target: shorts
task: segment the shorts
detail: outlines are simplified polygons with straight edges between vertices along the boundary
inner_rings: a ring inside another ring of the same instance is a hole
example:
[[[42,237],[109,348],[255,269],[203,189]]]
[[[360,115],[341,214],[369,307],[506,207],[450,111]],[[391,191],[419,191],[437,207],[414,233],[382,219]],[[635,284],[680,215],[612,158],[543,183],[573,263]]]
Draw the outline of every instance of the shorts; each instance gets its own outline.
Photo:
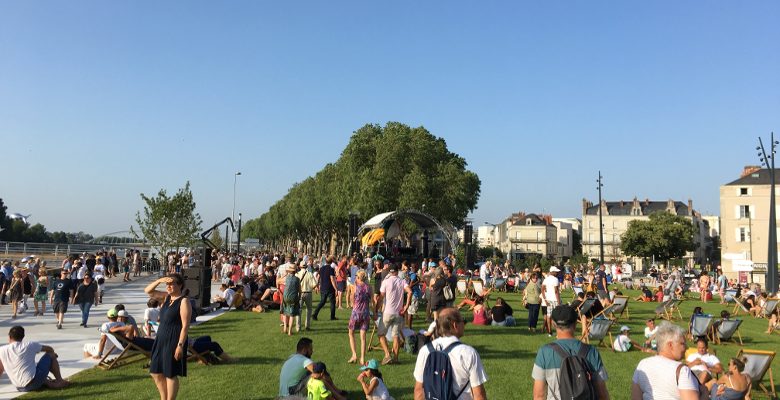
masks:
[[[419,304],[419,298],[412,296],[409,307],[407,309],[407,314],[410,315],[415,315],[417,312]]]
[[[346,289],[346,281],[342,280],[343,281],[337,281],[336,284],[336,290],[342,292],[344,292]]]
[[[61,314],[65,314],[67,311],[68,307],[68,303],[67,301],[63,301],[55,300],[53,304],[53,307],[54,313]]]
[[[605,290],[598,290],[597,293],[599,299],[604,299],[609,300],[609,293]]]
[[[546,313],[547,316],[552,316],[552,313],[553,311],[558,305],[557,301],[547,300],[547,304]]]
[[[384,324],[387,333],[389,333],[391,337],[400,337],[404,324],[404,319],[400,315],[394,314],[386,314],[388,315],[383,315],[382,320]]]
[[[369,326],[370,320],[370,315],[367,313],[363,315],[353,312],[350,317],[348,324],[348,330],[356,330],[367,331]]]
[[[52,357],[49,353],[45,353],[38,362],[36,366],[36,372],[34,377],[26,386],[22,387],[17,387],[17,391],[24,392],[34,391],[42,387],[46,381],[48,377],[49,371],[51,368],[52,361]]]

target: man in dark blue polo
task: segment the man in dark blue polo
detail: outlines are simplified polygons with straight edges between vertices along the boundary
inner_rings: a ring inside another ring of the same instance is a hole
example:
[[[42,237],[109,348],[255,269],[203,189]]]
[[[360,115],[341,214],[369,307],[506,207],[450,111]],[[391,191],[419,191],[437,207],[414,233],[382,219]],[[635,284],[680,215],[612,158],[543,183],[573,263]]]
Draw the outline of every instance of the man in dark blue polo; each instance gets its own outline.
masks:
[[[335,271],[336,267],[335,262],[335,257],[331,254],[327,259],[326,263],[319,268],[319,280],[318,284],[320,291],[321,299],[312,316],[314,320],[318,320],[318,314],[328,300],[330,299],[330,320],[336,320],[335,313],[335,306],[336,302],[335,297]]]

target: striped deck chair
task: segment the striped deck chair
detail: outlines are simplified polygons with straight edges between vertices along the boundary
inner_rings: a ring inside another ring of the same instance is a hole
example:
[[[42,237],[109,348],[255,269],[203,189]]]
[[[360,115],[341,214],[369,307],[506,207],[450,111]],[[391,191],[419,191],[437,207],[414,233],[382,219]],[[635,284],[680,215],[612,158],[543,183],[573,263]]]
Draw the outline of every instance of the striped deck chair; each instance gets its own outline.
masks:
[[[765,303],[759,313],[759,317],[764,318],[770,318],[771,314],[774,312],[778,305],[780,298],[770,298],[766,299]]]
[[[751,393],[759,389],[763,390],[763,394],[771,398],[777,397],[774,387],[773,375],[771,369],[771,364],[776,353],[772,351],[741,349],[735,357],[739,358],[743,356],[747,358],[747,362],[745,366],[744,373],[748,374],[751,378]],[[769,388],[766,387],[763,382],[765,375],[769,372]]]
[[[689,332],[690,340],[695,340],[699,337],[704,337],[708,338],[708,339],[712,337],[712,329],[713,319],[712,315],[702,314],[697,314],[692,316]]]
[[[583,287],[579,285],[573,285],[572,288],[576,298],[579,293],[583,293],[584,291]]]
[[[609,341],[606,345],[611,348],[612,341],[613,341],[610,329],[614,322],[613,320],[602,318],[594,318],[589,322],[584,335],[582,336],[581,340],[586,343],[590,343],[592,340],[597,341],[597,345],[604,344],[604,340],[609,336]]]
[[[467,281],[464,279],[459,279],[457,282],[457,287],[456,285],[457,290],[460,294],[465,296],[468,290]]]
[[[724,320],[718,325],[717,329],[714,333],[715,339],[716,344],[720,344],[724,341],[731,341],[735,343],[734,335],[736,334],[739,340],[739,344],[742,345],[743,343],[739,330],[742,320],[740,319],[736,319],[732,320]]]
[[[613,300],[612,304],[616,306],[612,313],[614,319],[619,319],[625,313],[628,319],[630,319],[630,315],[628,311],[628,304],[629,298],[628,296],[616,295]]]

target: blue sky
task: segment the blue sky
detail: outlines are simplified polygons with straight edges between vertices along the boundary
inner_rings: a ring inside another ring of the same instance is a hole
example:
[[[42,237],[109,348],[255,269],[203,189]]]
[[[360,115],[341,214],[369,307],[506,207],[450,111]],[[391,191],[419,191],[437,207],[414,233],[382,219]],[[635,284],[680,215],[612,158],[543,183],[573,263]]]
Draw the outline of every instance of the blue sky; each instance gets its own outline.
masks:
[[[353,131],[365,124],[393,121],[424,127],[447,141],[450,150],[462,155],[482,180],[482,194],[473,220],[495,222],[517,211],[552,213],[556,217],[581,217],[581,198],[596,200],[596,174],[603,171],[605,199],[693,200],[695,209],[708,214],[719,214],[718,186],[738,178],[743,166],[758,163],[754,150],[758,137],[780,132],[780,3],[772,1],[544,2],[178,2],[12,2],[0,5],[0,137],[4,150],[0,195],[11,212],[30,213],[50,230],[83,231],[98,234],[127,229],[143,205],[138,193],[173,192],[189,180],[205,225],[231,215],[234,171],[239,171],[237,209],[247,219],[262,214],[292,186],[338,158]]]

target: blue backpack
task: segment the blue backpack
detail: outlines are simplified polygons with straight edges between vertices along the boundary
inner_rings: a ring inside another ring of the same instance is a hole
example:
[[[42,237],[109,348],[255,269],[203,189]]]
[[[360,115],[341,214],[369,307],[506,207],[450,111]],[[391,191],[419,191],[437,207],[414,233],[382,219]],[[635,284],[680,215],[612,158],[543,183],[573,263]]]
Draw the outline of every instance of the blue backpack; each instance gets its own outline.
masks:
[[[465,390],[469,384],[468,383],[456,393],[455,383],[451,364],[449,354],[453,348],[461,344],[458,340],[442,350],[435,349],[430,342],[425,345],[429,352],[425,365],[423,383],[424,394],[426,400],[456,400]]]

